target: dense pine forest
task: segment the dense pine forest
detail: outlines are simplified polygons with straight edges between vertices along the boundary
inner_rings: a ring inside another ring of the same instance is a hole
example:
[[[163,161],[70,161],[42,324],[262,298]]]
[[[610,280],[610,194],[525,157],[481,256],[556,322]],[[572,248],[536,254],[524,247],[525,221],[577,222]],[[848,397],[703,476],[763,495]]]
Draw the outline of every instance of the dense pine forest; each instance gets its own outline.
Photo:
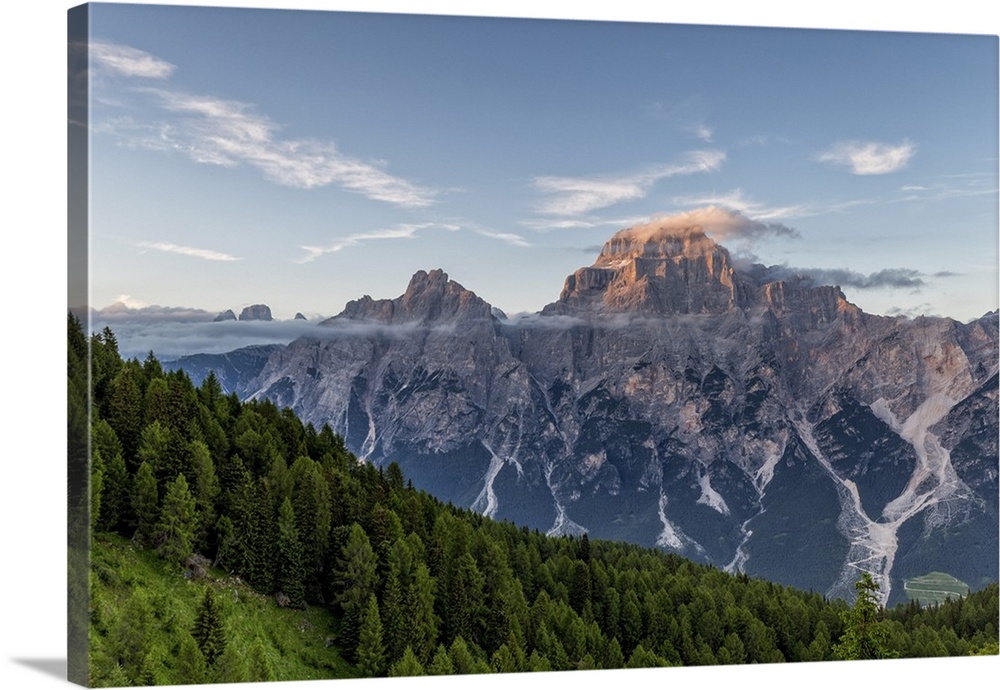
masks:
[[[330,429],[305,425],[289,410],[225,394],[213,375],[196,388],[183,371],[165,372],[152,353],[143,361],[121,359],[113,331],[87,336],[74,316],[68,327],[70,455],[84,453],[78,442],[90,394],[90,528],[89,683],[98,686],[398,675],[482,673],[997,653],[998,585],[929,608],[912,603],[883,611],[873,602],[874,582],[859,575],[857,600],[849,604],[690,562],[674,555],[632,545],[570,537],[551,537],[446,504],[412,487],[394,463],[382,469],[358,461]]]

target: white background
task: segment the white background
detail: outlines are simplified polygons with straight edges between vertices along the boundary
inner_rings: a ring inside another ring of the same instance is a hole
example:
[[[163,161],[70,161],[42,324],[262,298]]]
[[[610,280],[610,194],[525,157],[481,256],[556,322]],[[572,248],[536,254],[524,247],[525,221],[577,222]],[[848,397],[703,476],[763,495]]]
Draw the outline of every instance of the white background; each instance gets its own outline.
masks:
[[[16,0],[5,4],[0,24],[2,148],[0,152],[0,262],[0,311],[4,323],[0,346],[0,416],[3,444],[0,448],[0,628],[0,688],[54,688],[65,685],[65,369],[66,267],[65,63],[66,10],[76,3],[53,0]],[[998,34],[997,12],[980,0],[951,0],[930,6],[925,4],[847,0],[815,8],[812,4],[758,0],[749,4],[711,0],[654,7],[646,0],[585,1],[517,0],[468,2],[428,0],[417,2],[314,0],[239,2],[191,0],[182,4],[424,12],[443,14],[470,13],[498,16],[547,17],[742,25],[809,27]],[[974,684],[999,677],[1000,657],[993,658],[781,665],[762,667],[714,668],[475,677],[476,688],[501,688],[512,682],[535,689],[558,682],[593,687],[624,683],[649,688],[723,685],[833,688],[849,684],[913,684],[924,687]],[[338,681],[341,688],[463,688],[473,679],[455,677],[401,681]],[[319,687],[316,681],[311,685],[276,683],[273,688]]]

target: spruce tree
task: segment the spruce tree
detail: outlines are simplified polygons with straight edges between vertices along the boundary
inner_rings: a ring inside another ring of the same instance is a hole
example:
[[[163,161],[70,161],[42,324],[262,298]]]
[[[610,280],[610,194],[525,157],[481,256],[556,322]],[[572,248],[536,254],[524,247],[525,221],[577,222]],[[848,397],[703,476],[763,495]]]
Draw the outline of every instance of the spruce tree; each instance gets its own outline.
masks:
[[[366,677],[374,677],[382,675],[385,670],[385,650],[382,635],[382,626],[376,596],[371,594],[361,619],[358,648],[356,654],[359,671]]]
[[[197,525],[197,519],[195,511],[195,501],[190,493],[187,482],[183,474],[179,474],[174,480],[167,485],[160,517],[156,530],[159,553],[167,560],[174,563],[182,563],[192,552],[192,543]]]
[[[208,666],[213,666],[226,649],[227,643],[220,609],[211,587],[206,587],[204,596],[199,606],[191,633],[203,655]]]
[[[196,532],[194,542],[196,548],[205,552],[208,546],[209,538],[209,531],[216,521],[216,514],[215,503],[220,491],[219,481],[208,446],[202,440],[195,440],[188,445],[188,467],[186,471],[187,476],[191,477],[190,488],[195,501],[198,518],[198,528]]]
[[[95,529],[98,524],[101,511],[103,486],[104,488],[105,474],[104,465],[100,451],[94,448],[91,454],[90,485],[90,523],[91,529]]]
[[[177,658],[176,673],[176,683],[181,684],[197,684],[206,682],[206,675],[207,669],[204,656],[193,638],[189,635],[183,639]]]
[[[277,563],[276,588],[288,596],[291,607],[305,608],[305,590],[304,586],[305,574],[301,544],[291,500],[286,496],[280,505],[277,528]]]
[[[338,593],[337,602],[343,614],[341,639],[343,648],[347,650],[355,650],[359,642],[359,634],[363,612],[367,605],[369,597],[375,593],[377,584],[376,559],[366,534],[359,524],[355,523],[350,526],[347,540],[344,545],[334,573],[334,587]]]
[[[437,616],[434,611],[435,603],[435,583],[427,566],[423,563],[418,563],[414,569],[412,581],[409,586],[405,600],[405,628],[407,632],[407,640],[417,656],[424,664],[431,659],[438,637]]]
[[[388,675],[392,677],[415,676],[422,676],[426,674],[423,666],[416,656],[411,648],[407,647],[401,657],[393,664],[389,670]]]
[[[855,585],[857,596],[852,608],[842,614],[845,630],[839,641],[834,647],[834,654],[840,659],[871,659],[888,658],[894,656],[887,647],[888,631],[881,621],[881,612],[877,597],[879,586],[868,572],[864,572]]]
[[[426,668],[427,675],[451,675],[455,673],[455,669],[448,651],[443,644],[439,644],[430,663]]]
[[[257,638],[252,646],[250,650],[248,662],[249,667],[248,678],[248,682],[263,682],[276,680],[276,676],[265,646],[261,639]]]
[[[139,467],[135,478],[132,496],[132,506],[135,517],[136,527],[134,539],[143,546],[152,546],[157,522],[159,517],[159,502],[157,481],[150,464],[144,461]]]
[[[152,614],[148,601],[141,590],[135,590],[129,597],[109,636],[109,651],[114,663],[122,667],[127,676],[134,681],[139,680],[143,673],[144,665],[151,648]]]

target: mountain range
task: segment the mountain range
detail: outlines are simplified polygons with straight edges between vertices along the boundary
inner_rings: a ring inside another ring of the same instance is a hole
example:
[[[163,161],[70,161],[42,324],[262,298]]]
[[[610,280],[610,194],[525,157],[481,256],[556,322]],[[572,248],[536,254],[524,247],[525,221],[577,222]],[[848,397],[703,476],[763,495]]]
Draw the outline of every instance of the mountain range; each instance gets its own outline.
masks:
[[[653,545],[734,571],[850,599],[860,570],[874,573],[886,603],[902,600],[904,579],[944,570],[975,588],[998,577],[998,316],[995,311],[967,324],[937,317],[897,318],[865,314],[835,286],[815,285],[806,277],[780,276],[760,265],[738,267],[727,250],[698,228],[652,224],[621,230],[605,243],[595,262],[570,274],[558,299],[537,313],[510,319],[440,270],[416,272],[403,295],[390,299],[360,298],[304,336],[261,357],[236,387],[242,397],[266,398],[293,409],[304,421],[331,426],[360,458],[381,466],[395,460],[414,484],[456,504],[551,533],[583,534]]]

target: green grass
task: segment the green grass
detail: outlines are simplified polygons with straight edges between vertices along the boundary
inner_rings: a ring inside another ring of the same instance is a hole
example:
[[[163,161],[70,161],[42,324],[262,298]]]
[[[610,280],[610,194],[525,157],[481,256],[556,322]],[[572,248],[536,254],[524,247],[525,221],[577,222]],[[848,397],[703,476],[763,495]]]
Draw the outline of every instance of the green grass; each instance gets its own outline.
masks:
[[[954,600],[969,595],[970,587],[947,573],[937,572],[931,572],[921,576],[904,580],[904,589],[909,600],[918,600],[921,605],[941,604],[949,597]]]
[[[217,680],[246,680],[246,662],[257,639],[262,642],[276,680],[299,680],[350,677],[356,675],[352,666],[343,660],[335,646],[326,647],[327,638],[335,637],[339,622],[323,607],[313,607],[303,610],[280,608],[272,598],[263,595],[222,571],[212,571],[209,578],[196,582],[184,578],[179,566],[173,567],[151,551],[136,549],[129,541],[115,535],[95,535],[92,548],[90,641],[91,647],[91,683],[96,686],[121,685],[123,669],[116,664],[114,648],[116,632],[131,600],[137,596],[145,599],[151,614],[148,627],[149,671],[156,684],[178,683],[176,660],[181,641],[189,634],[206,587],[212,587],[221,610],[226,632],[227,646],[232,648],[230,677]]]

